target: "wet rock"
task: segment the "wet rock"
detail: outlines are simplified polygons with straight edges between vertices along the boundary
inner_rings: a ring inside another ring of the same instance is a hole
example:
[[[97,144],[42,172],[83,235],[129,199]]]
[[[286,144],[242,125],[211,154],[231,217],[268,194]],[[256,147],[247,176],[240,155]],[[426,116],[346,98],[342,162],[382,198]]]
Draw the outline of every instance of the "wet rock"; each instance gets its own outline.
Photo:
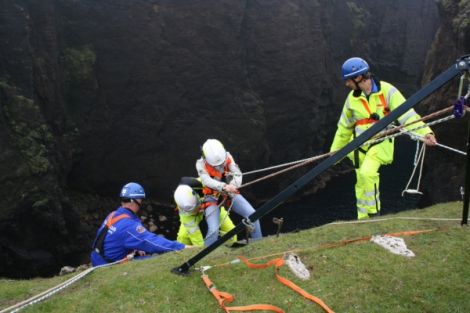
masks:
[[[72,273],[76,271],[76,268],[69,266],[65,266],[63,267],[62,267],[60,271],[59,276],[61,276]]]

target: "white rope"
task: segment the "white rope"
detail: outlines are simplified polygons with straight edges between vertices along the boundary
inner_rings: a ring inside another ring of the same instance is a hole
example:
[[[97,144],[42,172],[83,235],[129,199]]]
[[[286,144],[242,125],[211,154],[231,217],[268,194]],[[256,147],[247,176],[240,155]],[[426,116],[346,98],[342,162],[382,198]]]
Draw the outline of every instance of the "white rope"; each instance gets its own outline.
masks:
[[[411,139],[417,141],[423,141],[424,143],[425,137],[415,133],[410,132],[412,131],[407,131],[403,129],[400,129],[401,132],[405,133],[410,136]],[[438,143],[434,144],[437,146],[459,154],[461,154],[465,156],[467,155],[467,153],[451,147]]]
[[[407,131],[407,132],[411,132],[434,125],[445,122],[454,118],[455,118],[452,114],[448,116],[434,121],[433,122],[425,123],[421,126],[416,127]],[[394,138],[406,134],[403,132],[399,132],[394,134],[367,141],[364,145],[368,145],[376,143],[378,143],[387,139]],[[377,135],[380,136],[380,135],[381,134]]]
[[[350,221],[333,222],[328,224],[323,225],[326,226],[334,225],[351,224],[355,224],[370,223],[386,221],[393,220],[411,220],[432,221],[461,221],[461,219],[443,218],[431,218],[409,217],[393,217],[391,218],[377,218],[360,220]]]
[[[203,274],[210,269],[211,269],[218,266],[219,265],[206,265],[208,266],[204,266],[196,267],[195,270],[199,271]],[[228,262],[227,261],[227,265],[230,265],[237,264],[241,263],[241,260],[238,258],[232,260]]]
[[[462,155],[467,156],[467,153],[462,151],[445,145],[438,143],[436,143],[436,146],[446,149],[451,151]]]
[[[245,176],[248,175],[267,171],[288,166],[310,161],[320,157],[322,155],[318,155],[299,160],[293,161],[272,166],[260,169],[249,171],[241,174]],[[454,118],[455,118],[453,114],[448,116],[429,123],[425,123],[424,125],[411,129],[410,131],[414,131],[430,126],[445,122]],[[362,146],[370,145],[371,144],[378,143],[390,138],[394,138],[404,134],[400,132],[397,133],[370,140],[363,144]],[[466,153],[449,147],[438,144],[438,145],[446,148],[452,151],[460,153]],[[328,156],[325,153],[324,156]],[[377,135],[380,136],[380,133]]]
[[[128,260],[133,257],[127,257],[124,259],[113,262],[89,268],[86,270],[78,274],[64,282],[43,292],[26,300],[4,309],[0,311],[0,313],[4,313],[8,312],[11,313],[18,312],[23,309],[29,306],[33,305],[46,299],[50,297],[56,293],[66,288],[84,277],[96,269],[100,268],[107,267],[120,263],[127,259]]]
[[[415,154],[414,167],[412,173],[408,182],[405,188],[401,193],[402,197],[403,197],[405,193],[416,194],[421,194],[423,193],[419,191],[423,168],[426,145],[423,142],[421,149],[419,149],[419,141],[417,141],[417,148],[416,152],[418,155]],[[409,187],[415,174],[416,170],[419,165],[420,169],[416,189],[409,189]]]
[[[291,165],[293,165],[314,159],[319,156],[314,156],[312,157],[311,157],[299,160],[281,164],[272,166],[270,167],[264,168],[243,173],[244,177],[246,175],[268,171],[274,169],[285,167]]]

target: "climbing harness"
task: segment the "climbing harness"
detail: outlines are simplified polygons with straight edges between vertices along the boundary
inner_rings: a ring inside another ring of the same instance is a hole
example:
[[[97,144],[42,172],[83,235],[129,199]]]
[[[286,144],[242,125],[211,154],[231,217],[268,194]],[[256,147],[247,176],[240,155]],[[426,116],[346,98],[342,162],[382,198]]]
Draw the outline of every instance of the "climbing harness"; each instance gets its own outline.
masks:
[[[227,307],[224,303],[231,303],[234,299],[233,295],[226,292],[219,291],[205,272],[210,268],[206,267],[201,267],[201,277],[208,289],[216,299],[219,305],[224,311],[228,313],[232,311],[262,311],[264,310],[279,313],[284,313],[284,310],[276,306],[268,304],[257,304],[242,306],[237,306]],[[319,305],[326,313],[334,313],[322,300],[312,295],[289,280],[279,274],[279,270],[286,262],[284,258],[277,258],[265,263],[260,264],[252,263],[246,258],[241,255],[238,259],[242,261],[247,267],[254,269],[263,269],[274,265],[275,275],[278,281],[301,295],[305,298]]]
[[[380,117],[376,112],[372,113],[369,106],[367,101],[362,97],[359,98],[363,106],[368,113],[369,114],[369,118],[359,119],[361,120],[356,121],[355,126],[359,125],[363,125],[375,123],[379,120],[380,120]],[[390,109],[385,99],[384,95],[381,91],[378,95],[381,103],[376,106],[382,106],[383,108],[383,115],[385,116],[389,114],[390,113]]]
[[[113,261],[107,258],[106,257],[104,251],[104,242],[109,229],[116,223],[122,219],[128,218],[127,219],[131,218],[130,216],[124,213],[116,217],[113,216],[117,213],[114,210],[108,217],[106,220],[106,223],[103,228],[100,232],[95,241],[92,248],[97,253],[108,263],[112,263]]]

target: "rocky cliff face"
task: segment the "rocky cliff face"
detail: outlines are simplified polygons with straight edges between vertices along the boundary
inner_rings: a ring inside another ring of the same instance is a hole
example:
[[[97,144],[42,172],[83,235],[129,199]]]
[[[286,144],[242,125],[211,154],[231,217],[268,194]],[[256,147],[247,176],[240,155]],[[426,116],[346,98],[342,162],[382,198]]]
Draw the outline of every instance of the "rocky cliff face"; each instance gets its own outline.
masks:
[[[195,175],[194,162],[205,139],[212,137],[222,140],[245,171],[322,153],[328,149],[346,92],[339,77],[341,63],[350,56],[359,55],[369,60],[381,78],[393,82],[408,94],[417,88],[423,69],[422,63],[438,25],[437,8],[432,0],[371,1],[253,0],[240,1],[90,0],[35,1],[31,0],[2,0],[0,7],[0,184],[0,276],[22,276],[52,274],[60,265],[85,261],[98,224],[116,204],[115,197],[122,185],[129,181],[140,181],[155,203],[170,203],[170,196],[181,175]],[[290,181],[293,176],[285,176],[273,182],[247,190],[252,200],[268,196]],[[154,204],[148,212],[163,221],[164,206]],[[174,231],[177,222],[173,213],[168,221],[163,233]]]
[[[423,85],[454,64],[456,59],[470,52],[470,1],[454,1],[440,0],[438,4],[441,17],[441,23],[426,60],[423,81]],[[461,199],[460,186],[464,186],[465,156],[437,148],[428,150],[428,155],[426,159],[426,174],[423,181],[425,195],[422,200],[422,205],[427,205],[435,203]],[[468,115],[465,118],[442,124],[433,128],[442,143],[466,152],[466,147],[468,127]],[[450,105],[457,99],[459,79],[457,78],[450,82],[429,98],[421,107],[433,111],[444,108]],[[469,89],[468,80],[464,87],[464,94]]]

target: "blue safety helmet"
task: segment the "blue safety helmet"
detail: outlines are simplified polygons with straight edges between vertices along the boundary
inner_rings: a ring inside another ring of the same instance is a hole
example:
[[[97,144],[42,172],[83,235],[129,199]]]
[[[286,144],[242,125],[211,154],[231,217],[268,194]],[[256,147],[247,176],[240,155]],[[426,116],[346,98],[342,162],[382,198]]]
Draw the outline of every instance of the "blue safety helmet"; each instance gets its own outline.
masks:
[[[346,80],[367,73],[369,70],[369,66],[367,62],[363,59],[358,57],[353,57],[345,61],[342,67],[342,76],[343,80]]]
[[[145,192],[143,188],[140,184],[132,182],[130,182],[123,186],[121,190],[120,195],[121,198],[130,199],[145,199]]]

